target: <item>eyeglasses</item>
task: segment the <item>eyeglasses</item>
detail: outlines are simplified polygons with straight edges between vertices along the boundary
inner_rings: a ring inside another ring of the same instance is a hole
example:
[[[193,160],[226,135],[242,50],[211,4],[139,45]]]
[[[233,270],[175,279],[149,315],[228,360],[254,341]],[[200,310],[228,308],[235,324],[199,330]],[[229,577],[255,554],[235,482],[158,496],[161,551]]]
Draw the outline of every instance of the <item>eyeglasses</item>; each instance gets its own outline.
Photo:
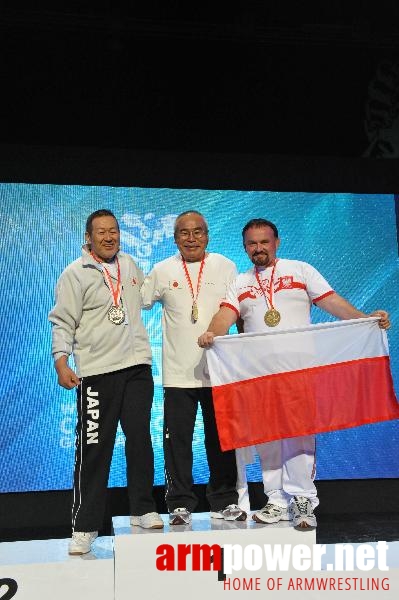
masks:
[[[182,239],[189,239],[192,235],[194,239],[200,239],[207,235],[207,231],[201,228],[197,228],[192,230],[183,229],[177,232],[177,237],[181,238]]]

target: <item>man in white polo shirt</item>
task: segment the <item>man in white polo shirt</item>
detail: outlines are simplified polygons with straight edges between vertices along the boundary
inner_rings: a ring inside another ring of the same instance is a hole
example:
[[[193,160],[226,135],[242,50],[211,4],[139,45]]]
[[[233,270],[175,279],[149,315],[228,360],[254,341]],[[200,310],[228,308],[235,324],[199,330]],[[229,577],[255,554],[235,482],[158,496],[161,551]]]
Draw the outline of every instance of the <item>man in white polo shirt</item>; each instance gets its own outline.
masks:
[[[210,379],[207,369],[205,353],[197,344],[197,339],[219,307],[229,284],[237,274],[234,263],[220,254],[207,252],[208,236],[208,226],[203,216],[196,211],[188,211],[178,216],[175,223],[174,235],[178,253],[156,265],[145,279],[141,291],[144,308],[151,308],[157,300],[163,305],[162,322],[163,337],[162,362],[164,397],[164,445],[166,488],[166,501],[170,515],[169,519],[170,525],[182,525],[190,523],[192,513],[198,504],[198,500],[193,490],[192,468],[193,464],[192,442],[197,411],[200,403],[203,417],[206,451],[210,474],[206,492],[211,512],[211,517],[231,521],[241,521],[246,519],[246,513],[237,506],[238,494],[236,489],[237,471],[234,451],[221,452],[213,406]]]
[[[245,273],[239,275],[230,286],[218,312],[211,321],[206,332],[199,337],[198,344],[204,348],[211,346],[216,335],[224,335],[239,317],[243,320],[245,332],[257,332],[266,330],[271,327],[285,329],[310,324],[310,309],[312,304],[341,319],[361,318],[367,316],[336,293],[316,269],[304,262],[277,258],[276,254],[280,243],[276,224],[264,219],[253,219],[245,225],[242,232],[244,248],[254,266]],[[283,520],[293,520],[294,526],[300,529],[316,528],[317,522],[313,510],[319,503],[314,483],[315,471],[315,435],[284,439],[257,445],[256,450],[260,457],[264,487],[268,500],[267,505],[251,517],[258,523],[273,523]],[[249,449],[236,450],[238,471],[239,506],[249,509],[249,504],[245,468]],[[374,311],[373,316],[380,316],[380,327],[389,328],[388,314],[384,311]]]

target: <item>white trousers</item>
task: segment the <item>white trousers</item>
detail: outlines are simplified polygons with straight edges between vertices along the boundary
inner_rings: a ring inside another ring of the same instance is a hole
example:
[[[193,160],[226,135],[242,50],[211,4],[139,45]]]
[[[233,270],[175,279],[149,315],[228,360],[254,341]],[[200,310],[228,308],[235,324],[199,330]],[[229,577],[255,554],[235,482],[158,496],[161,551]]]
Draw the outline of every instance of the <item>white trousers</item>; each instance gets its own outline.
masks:
[[[270,502],[284,507],[288,505],[293,496],[302,496],[308,498],[314,509],[319,503],[316,488],[314,484],[315,470],[315,435],[284,439],[257,445],[250,448],[236,449],[237,473],[237,490],[239,495],[238,504],[245,512],[250,510],[246,470],[246,465],[250,461],[249,452],[254,450],[259,455],[265,494]]]

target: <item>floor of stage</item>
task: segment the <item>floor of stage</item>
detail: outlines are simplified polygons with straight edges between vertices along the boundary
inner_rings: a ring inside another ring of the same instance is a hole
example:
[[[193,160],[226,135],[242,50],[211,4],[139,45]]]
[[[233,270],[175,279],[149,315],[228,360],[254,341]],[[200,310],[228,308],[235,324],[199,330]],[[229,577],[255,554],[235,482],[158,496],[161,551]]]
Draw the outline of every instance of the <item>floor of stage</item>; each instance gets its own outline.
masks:
[[[399,511],[395,513],[371,513],[331,515],[322,514],[317,516],[318,524],[316,531],[316,542],[320,544],[329,544],[349,542],[356,543],[363,543],[381,540],[390,541],[399,540]],[[4,542],[70,538],[70,527],[48,528],[34,528],[9,529],[1,531],[1,541]],[[104,528],[99,534],[104,536],[113,535],[111,522],[108,527]],[[166,514],[164,517],[167,523]]]
[[[164,529],[143,529],[139,527],[131,527],[128,516],[113,518],[110,532],[100,531],[92,552],[93,558],[111,558],[114,537],[134,534],[134,538],[151,535],[162,535],[167,537],[171,534],[183,534],[185,541],[190,533],[197,534],[219,532],[250,532],[261,533],[263,540],[273,543],[281,543],[278,536],[297,535],[296,543],[303,537],[304,541],[329,546],[342,543],[356,544],[373,543],[380,541],[394,542],[395,553],[399,567],[399,514],[369,514],[329,516],[325,515],[318,517],[318,527],[312,533],[310,530],[297,534],[291,522],[282,522],[271,524],[258,524],[249,517],[247,521],[242,522],[211,519],[208,513],[193,513],[192,523],[188,525],[169,526],[167,514],[160,515],[164,522]],[[33,562],[33,557],[41,556],[45,563],[51,558],[43,558],[51,547],[50,555],[57,560],[68,557],[67,549],[71,531],[60,530],[48,531],[26,531],[18,536],[17,532],[1,537],[0,550],[0,564],[24,563]],[[80,558],[91,559],[89,555]]]

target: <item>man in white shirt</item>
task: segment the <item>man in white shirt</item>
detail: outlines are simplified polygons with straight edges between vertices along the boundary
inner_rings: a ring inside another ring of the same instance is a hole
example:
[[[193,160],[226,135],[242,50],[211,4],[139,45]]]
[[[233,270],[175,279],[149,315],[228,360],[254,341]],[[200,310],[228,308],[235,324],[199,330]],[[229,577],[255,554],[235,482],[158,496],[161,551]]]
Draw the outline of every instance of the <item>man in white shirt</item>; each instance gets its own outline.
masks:
[[[164,445],[166,488],[166,501],[170,515],[169,519],[171,526],[191,523],[191,515],[199,502],[193,490],[192,468],[193,464],[192,442],[197,411],[200,403],[204,422],[205,446],[210,474],[206,495],[210,506],[212,518],[231,520],[246,520],[246,513],[237,506],[238,494],[236,490],[237,471],[234,451],[221,452],[214,413],[210,381],[205,358],[205,351],[198,347],[197,339],[217,310],[226,293],[227,287],[236,275],[236,268],[233,262],[219,254],[207,252],[208,239],[208,226],[203,216],[196,211],[188,211],[178,216],[175,223],[174,236],[179,253],[155,265],[141,287],[143,306],[150,309],[157,300],[163,306],[162,319],[163,340],[162,361],[164,396]]]
[[[199,337],[198,342],[201,348],[210,347],[216,335],[224,335],[238,318],[242,319],[245,332],[259,332],[271,327],[285,329],[309,324],[311,303],[341,319],[363,318],[367,316],[336,293],[318,271],[305,262],[277,258],[276,254],[280,243],[276,225],[264,219],[253,219],[245,225],[242,232],[244,248],[254,266],[245,273],[239,275],[230,286],[218,312],[211,321],[206,332]],[[257,445],[256,450],[260,457],[264,487],[268,500],[267,505],[251,517],[258,523],[273,523],[283,520],[293,520],[294,526],[300,529],[316,528],[317,522],[313,510],[319,503],[314,483],[315,471],[315,437],[311,435],[284,439]],[[237,450],[239,505],[245,508],[249,507],[245,468],[248,449]],[[380,327],[389,328],[388,314],[384,311],[375,311],[372,316],[380,316]]]

